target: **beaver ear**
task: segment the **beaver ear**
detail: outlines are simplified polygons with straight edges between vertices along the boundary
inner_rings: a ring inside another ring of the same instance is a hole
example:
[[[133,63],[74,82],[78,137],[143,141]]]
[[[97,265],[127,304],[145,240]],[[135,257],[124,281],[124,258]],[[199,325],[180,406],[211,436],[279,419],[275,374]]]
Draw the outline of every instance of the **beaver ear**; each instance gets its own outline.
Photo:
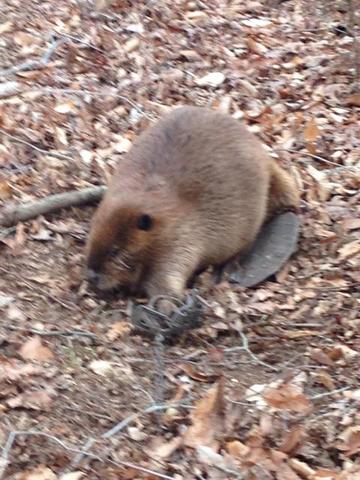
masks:
[[[153,226],[153,220],[151,216],[147,214],[143,214],[139,216],[137,222],[137,226],[140,230],[149,231]]]

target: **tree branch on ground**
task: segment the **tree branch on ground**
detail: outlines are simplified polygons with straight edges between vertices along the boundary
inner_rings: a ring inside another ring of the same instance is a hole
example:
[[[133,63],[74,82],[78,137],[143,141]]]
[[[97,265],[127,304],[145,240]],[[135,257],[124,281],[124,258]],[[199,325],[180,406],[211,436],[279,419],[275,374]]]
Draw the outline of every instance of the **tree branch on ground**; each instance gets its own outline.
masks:
[[[0,226],[5,227],[10,227],[18,223],[32,219],[38,216],[57,211],[63,208],[68,208],[74,206],[81,206],[95,203],[101,199],[106,189],[103,185],[98,187],[91,187],[76,191],[71,191],[46,197],[37,201],[13,207],[5,208],[0,214]]]
[[[44,68],[49,64],[52,57],[58,47],[70,41],[66,38],[63,38],[56,40],[53,38],[50,46],[39,60],[28,60],[20,64],[0,71],[0,77],[4,77],[12,75],[22,71],[37,70]]]

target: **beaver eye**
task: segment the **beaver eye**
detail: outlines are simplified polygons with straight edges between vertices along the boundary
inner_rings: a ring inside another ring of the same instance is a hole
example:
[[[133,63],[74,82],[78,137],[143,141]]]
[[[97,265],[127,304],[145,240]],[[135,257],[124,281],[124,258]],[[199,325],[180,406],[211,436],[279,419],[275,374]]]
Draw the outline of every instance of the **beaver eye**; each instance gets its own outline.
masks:
[[[137,227],[141,230],[148,231],[152,228],[153,224],[153,221],[151,216],[147,214],[144,214],[140,216],[137,221]]]

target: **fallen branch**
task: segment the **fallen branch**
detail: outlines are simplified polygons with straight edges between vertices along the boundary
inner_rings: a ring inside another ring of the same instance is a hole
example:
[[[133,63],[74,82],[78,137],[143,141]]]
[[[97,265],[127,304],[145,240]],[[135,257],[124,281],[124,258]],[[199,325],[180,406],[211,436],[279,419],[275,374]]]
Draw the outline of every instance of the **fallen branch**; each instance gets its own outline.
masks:
[[[42,153],[56,158],[73,161],[71,160],[74,160],[69,156],[56,152],[48,151],[44,149],[38,147],[29,142],[11,134],[0,128],[0,134],[4,135],[18,143],[23,144],[31,148],[40,153]]]
[[[9,463],[9,459],[11,450],[15,441],[18,436],[35,436],[44,437],[55,443],[67,451],[76,454],[83,454],[91,459],[112,464],[119,467],[127,467],[152,476],[158,478],[169,480],[174,480],[174,478],[156,471],[128,462],[120,460],[114,461],[108,458],[104,458],[100,456],[92,454],[88,452],[83,452],[82,450],[72,446],[68,446],[58,438],[47,433],[34,430],[23,431],[11,431],[6,441],[5,445],[2,449],[2,453],[0,459],[0,480],[4,477]]]
[[[99,187],[90,187],[82,190],[65,192],[66,193],[52,195],[37,201],[4,209],[0,214],[0,226],[5,227],[10,227],[18,223],[32,219],[38,216],[57,211],[63,208],[67,208],[75,206],[87,205],[99,201],[102,197],[106,189],[103,185]]]
[[[62,38],[58,40],[53,40],[49,48],[40,59],[36,60],[29,60],[22,63],[6,69],[0,71],[0,77],[4,77],[15,74],[22,71],[39,70],[46,67],[49,63],[54,53],[58,47],[69,41],[65,38]]]

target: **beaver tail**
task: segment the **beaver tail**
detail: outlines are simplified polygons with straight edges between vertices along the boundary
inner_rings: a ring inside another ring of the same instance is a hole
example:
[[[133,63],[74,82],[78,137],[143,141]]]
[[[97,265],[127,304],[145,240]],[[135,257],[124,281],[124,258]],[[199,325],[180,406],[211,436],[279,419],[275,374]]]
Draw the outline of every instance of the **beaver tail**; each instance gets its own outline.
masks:
[[[267,214],[268,219],[278,213],[289,210],[296,211],[299,209],[300,195],[299,190],[293,177],[273,160],[271,164],[270,183],[268,203]]]

